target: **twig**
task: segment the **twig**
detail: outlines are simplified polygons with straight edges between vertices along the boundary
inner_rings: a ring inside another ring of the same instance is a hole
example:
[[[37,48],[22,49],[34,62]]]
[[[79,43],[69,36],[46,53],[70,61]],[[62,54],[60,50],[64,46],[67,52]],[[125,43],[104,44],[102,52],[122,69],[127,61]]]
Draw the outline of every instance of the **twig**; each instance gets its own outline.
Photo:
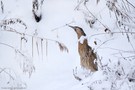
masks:
[[[135,8],[135,6],[133,4],[126,0],[127,2],[128,3],[133,7]]]
[[[50,31],[54,31],[64,27],[68,25],[66,24],[61,26],[60,26],[53,29]],[[70,23],[67,24],[71,24],[75,22],[73,21],[70,22]]]
[[[130,42],[132,41],[129,42],[131,46],[134,51],[135,54],[135,49],[132,43]]]
[[[86,10],[97,20],[100,24],[106,28],[107,28],[95,15],[90,11],[86,5],[85,6]]]
[[[2,31],[6,31],[14,33],[21,35],[25,35],[31,37],[39,39],[47,40],[55,42],[59,42],[59,41],[47,38],[43,37],[35,36],[36,35],[31,35],[26,33],[22,33],[15,30],[0,30]]]
[[[75,71],[74,70],[73,68],[73,74],[76,80],[77,79],[79,81],[83,80],[82,79],[76,75]]]
[[[111,32],[111,34],[123,34],[123,33],[127,34],[127,33],[131,34],[135,34],[135,32]],[[107,33],[96,33],[98,34],[94,34],[88,37],[90,37],[90,38],[95,36],[109,34]]]
[[[0,25],[1,29],[1,31],[6,31],[15,33],[21,35],[23,35],[23,33],[21,33],[10,27],[6,26],[4,26]]]
[[[84,0],[81,0],[77,6],[76,6],[74,10],[78,9],[78,7],[79,7],[81,3],[83,3]]]
[[[97,50],[98,49],[103,45],[109,41],[112,40],[114,40],[114,38],[110,39],[105,41],[96,48],[96,52]]]
[[[10,45],[5,43],[0,42],[1,45],[3,45],[7,46],[11,48],[22,55],[22,56],[26,58],[26,57],[22,52]]]
[[[118,51],[130,53],[134,53],[135,51],[127,51],[115,48],[107,47],[103,47],[106,48]],[[102,47],[102,49],[103,49],[103,48]]]
[[[8,68],[2,68],[4,69],[0,68],[1,69],[0,73],[4,72],[5,73],[8,75],[9,75],[9,76],[13,81],[14,79],[14,77],[5,70]]]

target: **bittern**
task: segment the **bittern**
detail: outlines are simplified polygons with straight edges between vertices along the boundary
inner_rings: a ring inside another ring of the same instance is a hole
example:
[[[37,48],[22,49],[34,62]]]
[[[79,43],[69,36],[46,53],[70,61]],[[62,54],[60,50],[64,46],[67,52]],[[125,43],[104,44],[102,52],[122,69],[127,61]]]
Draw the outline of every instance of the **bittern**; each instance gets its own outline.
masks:
[[[98,70],[97,63],[93,61],[97,59],[97,57],[96,52],[95,54],[91,46],[88,45],[88,43],[87,39],[84,39],[83,43],[78,42],[78,50],[80,57],[80,63],[82,67],[92,71],[93,72],[97,71]],[[83,29],[77,26],[72,26],[68,25],[70,28],[71,26],[72,30],[73,28],[76,33],[79,40],[81,36],[86,36],[86,35],[83,30]]]

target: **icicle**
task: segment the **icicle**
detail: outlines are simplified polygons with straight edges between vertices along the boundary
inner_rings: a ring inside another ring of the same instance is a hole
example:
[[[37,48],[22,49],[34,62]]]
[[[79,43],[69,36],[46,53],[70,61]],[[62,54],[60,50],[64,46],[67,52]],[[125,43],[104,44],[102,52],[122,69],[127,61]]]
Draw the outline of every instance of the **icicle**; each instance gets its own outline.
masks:
[[[39,49],[38,44],[38,40],[36,40],[36,43],[38,55],[39,57]]]
[[[48,40],[46,38],[46,56],[48,56]]]
[[[43,39],[41,39],[41,49],[42,61],[43,59]]]
[[[34,51],[33,43],[34,45],[34,37],[32,35],[32,58],[34,53],[33,51]]]

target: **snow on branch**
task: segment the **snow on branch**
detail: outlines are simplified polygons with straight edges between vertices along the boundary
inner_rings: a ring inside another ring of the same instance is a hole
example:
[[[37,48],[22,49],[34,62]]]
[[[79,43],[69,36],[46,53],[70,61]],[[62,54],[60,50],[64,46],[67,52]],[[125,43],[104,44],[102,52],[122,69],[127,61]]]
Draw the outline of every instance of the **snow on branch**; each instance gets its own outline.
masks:
[[[16,18],[12,19],[9,19],[0,21],[0,25],[1,31],[5,31],[15,33],[19,35],[21,35],[21,43],[23,39],[24,40],[27,41],[27,39],[25,37],[27,36],[32,38],[33,41],[35,37],[35,39],[40,39],[41,40],[41,44],[44,40],[47,41],[45,40],[55,42],[59,45],[61,51],[65,51],[68,52],[68,48],[62,43],[56,40],[54,40],[43,37],[38,36],[34,34],[35,35],[32,35],[25,33],[20,32],[14,29],[7,25],[16,24],[18,23],[24,26],[25,28],[26,29],[27,29],[27,25],[21,20]],[[38,47],[38,43],[40,43],[36,41],[37,49]],[[32,41],[32,45],[33,47],[33,43]],[[43,43],[41,46],[42,48]],[[38,48],[37,50],[39,51]],[[66,26],[65,24],[64,26]]]
[[[35,69],[35,68],[32,63],[33,63],[27,55],[26,55],[18,49],[17,49],[14,47],[8,44],[1,42],[0,41],[0,45],[3,45],[8,47],[14,50],[16,55],[20,58],[18,59],[22,61],[19,62],[21,63],[21,67],[23,71],[23,72],[28,73],[29,73],[29,75],[30,77],[32,73]]]
[[[6,88],[4,85],[0,88],[3,89],[7,89],[8,86],[8,89],[12,90],[16,88],[26,89],[27,87],[26,83],[22,82],[22,80],[18,80],[18,77],[15,77],[18,75],[14,72],[15,71],[10,68],[1,68],[0,66],[0,72],[1,76],[0,74],[1,78],[6,78],[4,77],[10,78],[3,81],[0,82],[2,82],[1,85],[4,84],[6,84]]]
[[[29,34],[25,32],[20,32],[17,30],[9,26],[11,25],[20,24],[24,26],[25,28],[23,29],[27,29],[27,25],[21,20],[16,18],[12,19],[9,19],[0,21],[0,31],[14,33],[19,36],[20,36],[20,49],[18,49],[11,45],[1,42],[0,41],[0,45],[3,45],[13,49],[14,50],[16,55],[19,60],[21,69],[22,69],[24,73],[28,73],[30,77],[33,72],[34,72],[35,68],[33,64],[33,63],[32,59],[34,55],[33,56],[34,52],[34,48],[38,49],[37,50],[38,57],[41,52],[41,54],[43,60],[44,49],[43,51],[44,47],[42,46],[46,46],[46,56],[48,52],[48,41],[49,41],[57,43],[61,51],[65,51],[68,52],[68,48],[62,43],[56,40],[50,39],[43,37],[38,36],[38,32],[34,31],[36,32],[33,34]],[[26,45],[31,37],[31,43],[32,49],[31,47],[32,52],[30,57],[30,54],[29,56],[23,53],[23,47],[25,43]],[[43,42],[46,41],[46,43]],[[33,46],[36,45],[36,47]],[[27,38],[28,37],[30,38]]]
[[[34,38],[39,39],[42,41],[45,40],[55,42],[60,46],[60,50],[63,51],[67,51],[68,53],[68,48],[62,43],[56,40],[51,39],[43,37],[31,35],[26,33],[23,33],[19,32],[12,28],[6,26],[5,25],[3,29],[5,29],[0,31],[6,31],[14,33],[25,36],[28,36],[34,39]],[[23,36],[23,38],[24,38],[24,37]]]
[[[107,0],[106,5],[110,11],[112,11],[115,15],[116,20],[117,24],[117,26],[118,26],[120,30],[125,31],[131,31],[135,28],[133,28],[135,24],[135,18],[134,20],[135,16],[133,15],[135,15],[133,11],[134,11],[135,8],[133,7],[135,6],[128,1],[126,0],[119,1],[121,0]]]
[[[5,30],[8,24],[9,25],[13,25],[18,23],[24,26],[26,30],[27,28],[26,24],[20,19],[18,18],[12,18],[10,19],[2,20],[0,21],[0,25],[2,28],[3,26]]]

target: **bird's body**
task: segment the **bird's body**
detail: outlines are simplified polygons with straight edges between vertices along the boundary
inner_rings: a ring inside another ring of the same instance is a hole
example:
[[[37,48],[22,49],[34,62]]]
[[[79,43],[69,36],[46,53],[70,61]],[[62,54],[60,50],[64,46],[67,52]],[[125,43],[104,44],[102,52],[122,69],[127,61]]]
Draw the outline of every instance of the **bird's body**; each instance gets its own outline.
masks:
[[[80,57],[81,62],[80,62],[82,67],[87,68],[85,69],[90,69],[92,71],[94,71],[92,72],[99,70],[97,69],[97,65],[98,64],[94,63],[94,60],[98,59],[97,58],[96,54],[95,54],[90,46],[89,47],[86,39],[85,39],[82,45],[79,41],[78,44],[78,50]]]
[[[78,50],[80,57],[80,62],[82,67],[90,70],[93,72],[98,70],[97,64],[93,62],[95,61],[94,60],[98,59],[97,58],[96,53],[94,53],[92,48],[88,45],[88,43],[87,39],[84,39],[83,43],[78,42]],[[75,26],[76,27],[70,26],[68,26],[74,29],[77,34],[78,39],[80,39],[81,36],[86,36],[86,35],[82,29],[82,28]]]

